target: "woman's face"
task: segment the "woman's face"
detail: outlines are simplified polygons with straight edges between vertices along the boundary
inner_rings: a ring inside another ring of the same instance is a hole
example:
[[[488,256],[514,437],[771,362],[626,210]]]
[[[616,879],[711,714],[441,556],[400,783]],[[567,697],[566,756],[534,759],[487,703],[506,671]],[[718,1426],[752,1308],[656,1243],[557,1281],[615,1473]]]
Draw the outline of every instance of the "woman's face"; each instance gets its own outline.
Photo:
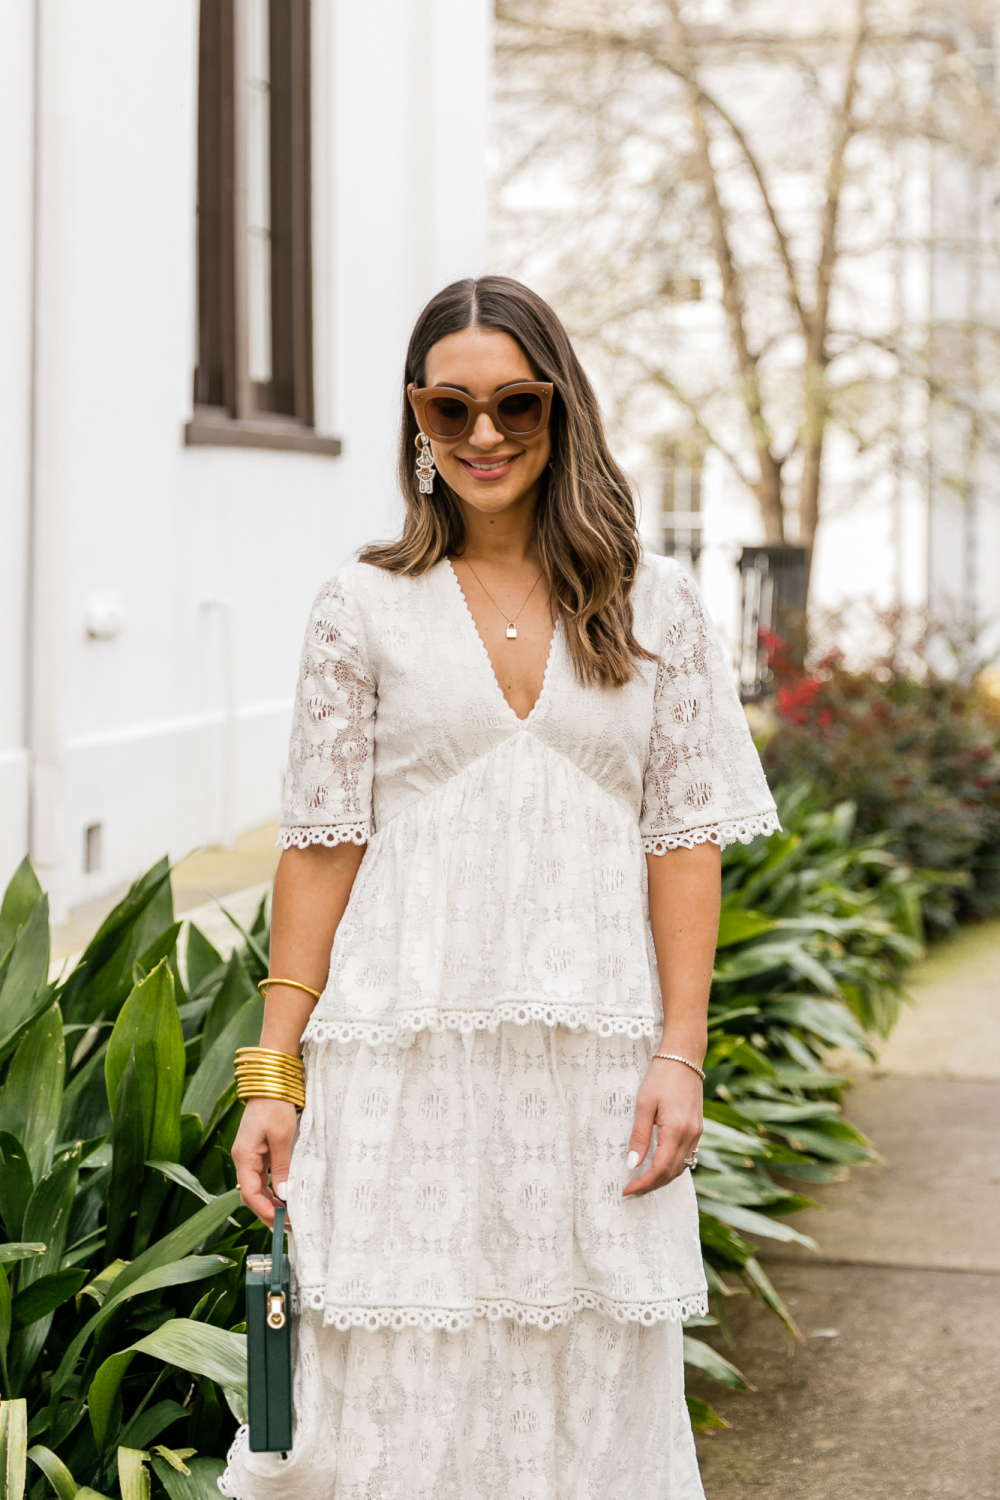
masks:
[[[533,505],[541,478],[551,455],[549,424],[533,435],[515,439],[498,432],[487,414],[481,413],[472,431],[457,444],[431,438],[431,447],[438,472],[465,504],[486,515],[496,515],[523,501]],[[428,353],[424,373],[425,385],[456,387],[477,400],[487,400],[504,386],[541,378],[516,340],[503,330],[470,327],[440,339]]]

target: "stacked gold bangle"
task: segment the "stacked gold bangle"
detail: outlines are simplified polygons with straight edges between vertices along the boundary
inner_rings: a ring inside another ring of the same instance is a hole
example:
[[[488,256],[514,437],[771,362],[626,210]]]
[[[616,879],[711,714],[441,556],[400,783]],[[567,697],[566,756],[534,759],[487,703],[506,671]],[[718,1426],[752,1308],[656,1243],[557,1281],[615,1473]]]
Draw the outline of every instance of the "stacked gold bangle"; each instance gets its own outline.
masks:
[[[256,1098],[267,1098],[292,1103],[299,1112],[305,1107],[304,1069],[302,1059],[285,1053],[256,1047],[237,1049],[235,1063],[235,1071],[238,1098],[243,1102]]]

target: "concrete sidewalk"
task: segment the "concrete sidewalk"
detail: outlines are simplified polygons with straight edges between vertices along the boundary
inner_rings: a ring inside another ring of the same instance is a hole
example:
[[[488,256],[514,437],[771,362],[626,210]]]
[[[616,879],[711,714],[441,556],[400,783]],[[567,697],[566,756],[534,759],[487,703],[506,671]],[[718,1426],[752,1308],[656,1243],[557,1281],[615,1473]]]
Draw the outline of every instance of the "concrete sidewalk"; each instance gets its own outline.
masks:
[[[846,1102],[846,1112],[882,1153],[884,1165],[854,1169],[850,1181],[814,1192],[824,1209],[796,1215],[792,1223],[819,1241],[820,1256],[784,1246],[761,1257],[806,1337],[805,1345],[790,1344],[775,1319],[747,1298],[734,1299],[731,1321],[735,1347],[713,1338],[758,1387],[755,1395],[729,1393],[696,1378],[688,1386],[732,1422],[732,1430],[702,1435],[698,1440],[707,1500],[1000,1500],[1000,923],[990,923],[946,943],[912,976],[913,1001],[873,1069],[864,1072]]]

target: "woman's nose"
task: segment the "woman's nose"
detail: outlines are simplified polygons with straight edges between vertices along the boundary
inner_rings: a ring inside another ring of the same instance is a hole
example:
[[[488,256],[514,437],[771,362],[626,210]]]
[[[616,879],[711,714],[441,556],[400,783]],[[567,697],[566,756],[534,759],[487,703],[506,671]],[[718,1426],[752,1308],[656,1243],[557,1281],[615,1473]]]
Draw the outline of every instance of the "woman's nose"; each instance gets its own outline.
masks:
[[[469,439],[470,444],[480,448],[492,448],[503,442],[503,435],[497,430],[488,414],[482,412],[478,417]]]

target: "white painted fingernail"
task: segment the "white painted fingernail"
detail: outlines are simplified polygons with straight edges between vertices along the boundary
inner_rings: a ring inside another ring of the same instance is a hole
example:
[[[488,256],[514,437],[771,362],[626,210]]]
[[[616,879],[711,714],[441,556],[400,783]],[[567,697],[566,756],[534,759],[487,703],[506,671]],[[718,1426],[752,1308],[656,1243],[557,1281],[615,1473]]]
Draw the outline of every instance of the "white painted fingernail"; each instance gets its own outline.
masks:
[[[275,1194],[283,1202],[287,1200],[287,1183],[281,1183],[275,1187]]]
[[[640,1159],[640,1155],[637,1151],[633,1150],[628,1153],[626,1162],[627,1168],[630,1171],[635,1169],[639,1163]]]

